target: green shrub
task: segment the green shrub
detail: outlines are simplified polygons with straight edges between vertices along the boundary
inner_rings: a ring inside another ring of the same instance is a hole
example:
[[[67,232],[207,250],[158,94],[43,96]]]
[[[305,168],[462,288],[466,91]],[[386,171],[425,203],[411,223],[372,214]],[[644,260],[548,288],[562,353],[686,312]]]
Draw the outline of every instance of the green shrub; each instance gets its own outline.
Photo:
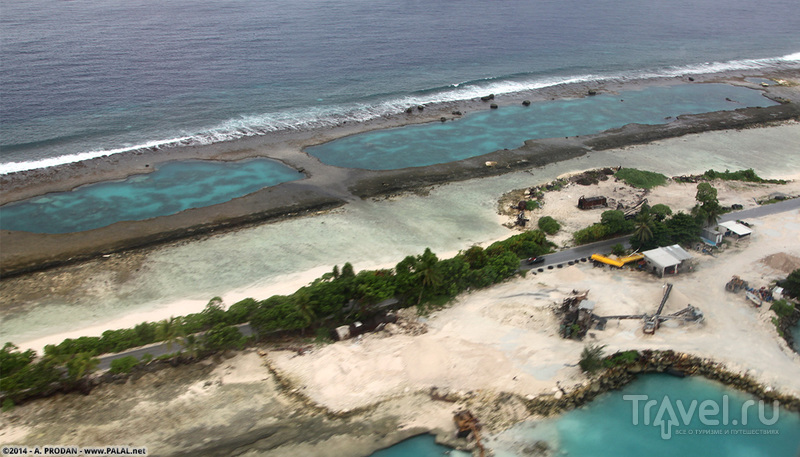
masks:
[[[519,258],[524,258],[546,254],[550,252],[552,248],[552,243],[548,242],[544,233],[540,230],[531,230],[510,237],[505,240],[499,241],[492,244],[486,250],[487,256],[499,255],[501,251],[506,250],[513,253]]]
[[[784,294],[793,297],[800,298],[800,269],[796,269],[789,274],[785,280],[779,282],[779,285],[784,288]]]
[[[670,207],[664,204],[655,204],[650,209],[650,213],[654,216],[655,220],[660,222],[665,220],[668,216],[672,215],[672,211]]]
[[[586,346],[585,346],[581,354],[581,358],[579,362],[579,366],[583,371],[591,374],[604,366],[603,355],[605,346],[591,344]]]
[[[666,184],[668,178],[662,174],[630,168],[624,168],[616,172],[615,176],[631,186],[643,189],[649,189]]]
[[[206,333],[203,339],[203,345],[205,349],[212,351],[217,351],[229,349],[241,349],[244,345],[245,339],[237,327],[224,325],[224,323],[220,323]]]
[[[631,364],[637,360],[639,356],[638,351],[634,350],[628,350],[630,351],[618,352],[611,356],[605,359],[604,364],[607,367],[612,367],[622,365],[627,365]]]
[[[553,218],[549,216],[544,216],[538,220],[538,227],[548,235],[553,235],[559,231],[561,227],[559,223]]]
[[[577,231],[572,235],[577,244],[588,244],[602,239],[607,236],[607,229],[603,224],[597,223],[583,229]]]
[[[529,211],[531,211],[540,208],[540,203],[534,200],[527,200],[525,204],[525,209]]]
[[[795,309],[793,304],[790,303],[785,300],[777,300],[770,306],[770,310],[774,311],[776,315],[782,318],[786,318],[792,315]]]
[[[612,254],[613,254],[619,257],[625,255],[626,251],[625,247],[620,243],[616,243],[612,248]]]
[[[125,356],[111,361],[110,368],[109,372],[114,374],[123,373],[129,373],[140,361],[134,356]]]
[[[2,411],[5,412],[12,412],[15,406],[14,401],[10,398],[5,398],[2,404]]]
[[[757,175],[752,168],[744,170],[734,171],[725,170],[724,172],[720,172],[710,169],[703,174],[703,177],[710,180],[718,179],[723,180],[730,180],[760,183],[783,184],[787,181],[774,179],[766,180]]]

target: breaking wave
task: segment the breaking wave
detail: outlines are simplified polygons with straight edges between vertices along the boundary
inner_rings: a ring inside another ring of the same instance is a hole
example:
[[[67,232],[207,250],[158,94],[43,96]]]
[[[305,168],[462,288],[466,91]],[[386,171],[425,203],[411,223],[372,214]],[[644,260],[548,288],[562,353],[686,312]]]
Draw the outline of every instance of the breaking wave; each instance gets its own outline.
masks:
[[[198,145],[205,145],[282,131],[302,131],[332,127],[346,123],[360,123],[401,113],[410,106],[450,103],[469,100],[491,93],[499,95],[524,92],[561,85],[591,82],[618,81],[629,81],[697,74],[710,74],[731,71],[762,69],[800,69],[800,52],[781,57],[721,62],[708,62],[699,64],[606,74],[591,74],[543,77],[539,75],[527,74],[455,83],[445,86],[400,96],[391,96],[371,102],[298,108],[258,115],[241,116],[195,132],[176,135],[170,138],[147,141],[135,145],[111,149],[90,151],[30,161],[11,162],[0,164],[0,174],[4,174],[77,162],[126,152]]]

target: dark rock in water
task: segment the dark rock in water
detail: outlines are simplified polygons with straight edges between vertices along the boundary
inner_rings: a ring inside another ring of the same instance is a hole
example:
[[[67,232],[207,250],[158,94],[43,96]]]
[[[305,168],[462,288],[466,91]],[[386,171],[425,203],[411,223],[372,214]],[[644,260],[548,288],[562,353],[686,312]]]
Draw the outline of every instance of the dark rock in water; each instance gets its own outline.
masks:
[[[490,106],[491,109],[497,109],[498,107],[498,105],[493,103]]]
[[[531,102],[530,100],[524,100],[521,105],[528,106],[532,103]]]
[[[440,121],[444,123],[447,120],[446,117],[442,117],[441,116]]]
[[[452,114],[457,116],[461,116],[462,114],[462,112],[460,111],[453,111]]]
[[[424,106],[420,105],[416,107],[418,108],[417,109],[420,111],[424,110]]]
[[[481,100],[484,101],[494,100],[494,94],[492,94],[485,96],[481,97]]]
[[[688,80],[692,82],[694,81],[694,78],[692,77],[688,77]]]
[[[410,107],[406,109],[406,113],[410,113],[409,114],[413,112],[413,109],[414,108]]]
[[[597,91],[593,89],[589,89],[591,90],[588,90],[588,95],[592,96],[597,95]]]

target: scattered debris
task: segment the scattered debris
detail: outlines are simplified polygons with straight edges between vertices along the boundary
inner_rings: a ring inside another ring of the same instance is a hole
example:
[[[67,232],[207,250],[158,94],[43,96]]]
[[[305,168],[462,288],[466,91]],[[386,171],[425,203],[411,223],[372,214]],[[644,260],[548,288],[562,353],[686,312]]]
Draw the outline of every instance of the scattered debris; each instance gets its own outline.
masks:
[[[482,427],[475,416],[468,410],[460,410],[454,416],[454,420],[457,430],[457,436],[460,438],[468,438],[470,434],[474,437],[476,446],[479,450],[481,457],[485,457],[485,450],[481,442],[480,431]]]

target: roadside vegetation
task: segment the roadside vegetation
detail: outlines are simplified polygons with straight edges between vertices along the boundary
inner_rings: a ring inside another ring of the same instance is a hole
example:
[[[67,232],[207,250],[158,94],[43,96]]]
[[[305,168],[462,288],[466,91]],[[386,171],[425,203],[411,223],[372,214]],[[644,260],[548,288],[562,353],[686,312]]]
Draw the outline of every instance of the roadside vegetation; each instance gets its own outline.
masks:
[[[774,312],[776,316],[772,318],[772,323],[774,324],[779,335],[786,340],[790,347],[794,346],[795,339],[800,335],[794,335],[792,330],[800,320],[800,309],[791,299],[796,299],[800,298],[800,268],[792,272],[783,280],[776,283],[783,288],[783,295],[790,298],[786,299],[775,300],[770,306],[770,310]]]
[[[153,322],[143,322],[132,328],[106,331],[99,337],[83,337],[65,340],[59,344],[46,346],[41,358],[32,350],[22,352],[10,342],[0,352],[0,396],[10,406],[29,398],[49,395],[57,391],[91,390],[88,377],[96,368],[101,354],[118,352],[156,342],[165,342],[184,358],[196,359],[229,349],[240,349],[250,342],[239,331],[236,325],[248,322],[261,340],[275,336],[306,335],[322,340],[336,327],[368,319],[384,310],[379,304],[391,301],[393,307],[415,306],[423,311],[446,303],[463,291],[488,287],[514,276],[518,271],[520,259],[550,253],[554,246],[541,230],[531,230],[492,244],[485,249],[474,246],[449,259],[439,259],[429,248],[419,255],[406,257],[392,269],[355,271],[350,263],[337,267],[291,295],[277,295],[261,300],[248,298],[233,304],[226,311],[219,297],[213,298],[202,312]],[[127,374],[143,361],[129,356],[112,361],[110,372]]]

